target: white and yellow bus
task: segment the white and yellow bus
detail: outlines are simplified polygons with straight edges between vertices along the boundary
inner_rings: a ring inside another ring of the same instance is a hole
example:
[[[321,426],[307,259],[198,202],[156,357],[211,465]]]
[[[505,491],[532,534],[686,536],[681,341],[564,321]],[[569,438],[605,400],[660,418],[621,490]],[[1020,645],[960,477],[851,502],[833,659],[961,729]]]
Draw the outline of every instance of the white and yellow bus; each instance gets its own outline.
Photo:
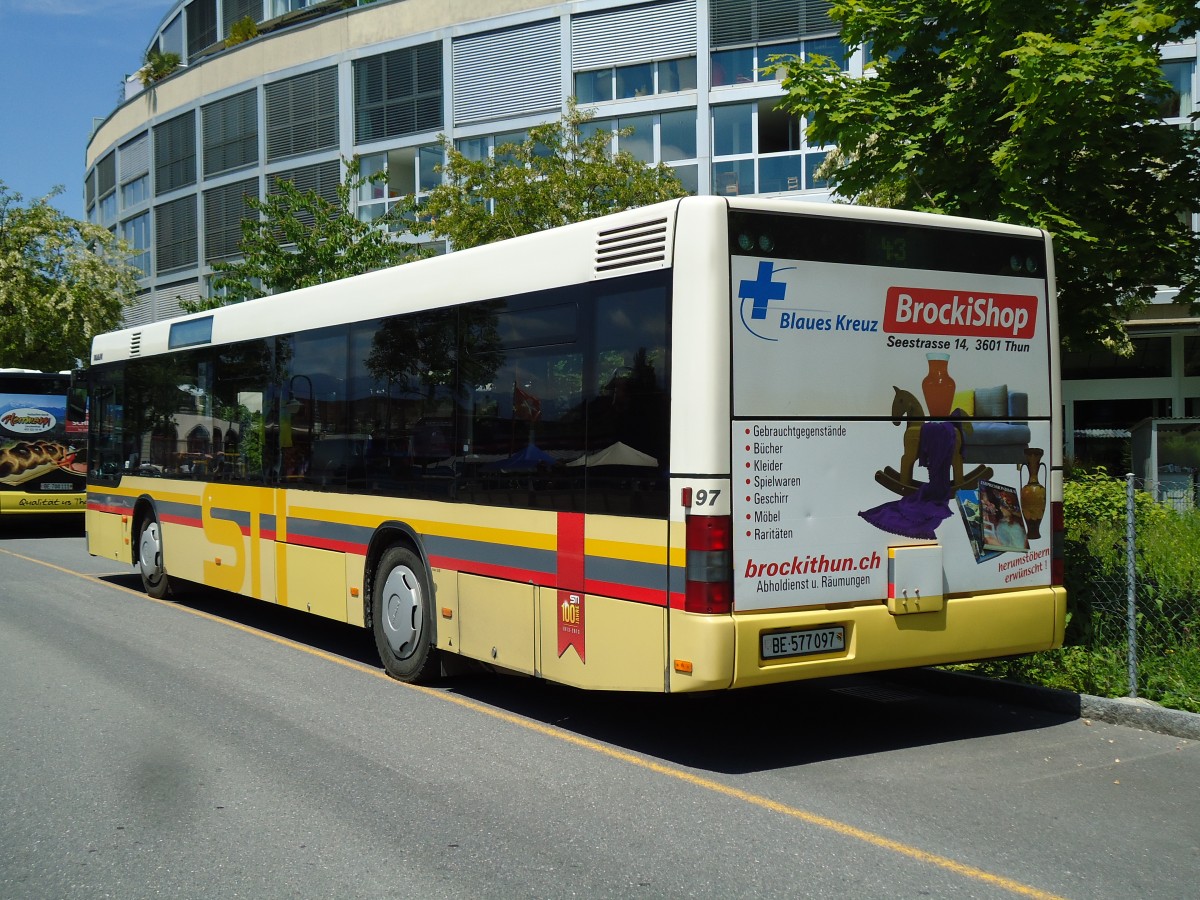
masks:
[[[163,597],[174,580],[197,582],[363,627],[371,632],[387,673],[404,680],[432,679],[451,655],[583,688],[664,692],[703,691],[1032,652],[1061,645],[1066,611],[1060,564],[1061,466],[1056,311],[1049,237],[1036,230],[951,218],[832,205],[712,197],[682,199],[328,284],[99,336],[93,345],[87,531],[91,554],[137,565],[148,593]]]
[[[87,428],[82,405],[77,411],[69,400],[72,378],[70,372],[52,372],[15,368],[0,369],[0,521],[35,514],[73,513],[77,519],[84,512],[86,500],[85,470]]]

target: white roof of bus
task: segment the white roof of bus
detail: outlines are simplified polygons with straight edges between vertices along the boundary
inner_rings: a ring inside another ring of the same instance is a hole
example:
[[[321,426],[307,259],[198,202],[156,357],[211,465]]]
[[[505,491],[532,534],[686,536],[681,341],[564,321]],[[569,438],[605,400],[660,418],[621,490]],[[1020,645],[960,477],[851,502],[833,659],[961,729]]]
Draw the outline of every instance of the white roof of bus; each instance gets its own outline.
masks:
[[[851,219],[869,218],[880,222],[1039,236],[1038,230],[948,216],[783,199],[688,197],[618,213],[583,222],[285,293],[99,335],[93,341],[91,362],[97,363],[167,352],[170,326],[190,320],[213,316],[212,344],[225,344],[288,331],[310,329],[532,291],[669,267],[672,263],[674,222],[682,209],[693,215],[719,215],[728,208],[797,213]],[[637,236],[644,224],[665,232],[665,246],[659,254],[632,265],[601,269],[602,237],[616,229]]]

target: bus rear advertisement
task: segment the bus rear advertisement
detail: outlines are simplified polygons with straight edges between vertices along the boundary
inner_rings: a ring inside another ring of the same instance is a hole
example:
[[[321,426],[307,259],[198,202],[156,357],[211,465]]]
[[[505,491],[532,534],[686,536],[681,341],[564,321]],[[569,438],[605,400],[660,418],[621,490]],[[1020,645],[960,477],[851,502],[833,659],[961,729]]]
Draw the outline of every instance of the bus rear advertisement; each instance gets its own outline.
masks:
[[[92,554],[136,565],[148,593],[165,598],[176,581],[197,582],[364,627],[389,675],[414,682],[435,678],[451,657],[589,689],[671,692],[705,691],[1034,652],[1061,646],[1066,615],[1061,566],[1061,430],[1053,266],[1049,235],[1032,229],[914,213],[782,200],[699,197],[661,204],[336,282],[96,337],[89,371],[88,546]]]
[[[70,373],[47,373],[22,369],[0,369],[0,515],[73,512],[80,513],[85,509],[86,438],[88,429],[82,418],[68,416],[68,394],[71,382]]]

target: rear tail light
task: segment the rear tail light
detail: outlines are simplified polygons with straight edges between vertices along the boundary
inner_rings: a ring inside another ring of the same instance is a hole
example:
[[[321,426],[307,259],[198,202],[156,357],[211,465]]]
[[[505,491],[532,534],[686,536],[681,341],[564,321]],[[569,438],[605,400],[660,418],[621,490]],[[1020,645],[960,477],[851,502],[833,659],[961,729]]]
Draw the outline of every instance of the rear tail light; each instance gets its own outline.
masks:
[[[732,584],[732,518],[728,516],[689,516],[686,520],[686,591],[684,609],[689,612],[709,614],[729,614],[732,610],[733,593]]]
[[[1062,501],[1051,503],[1051,584],[1061,586],[1064,582],[1065,566],[1064,562],[1065,522]]]

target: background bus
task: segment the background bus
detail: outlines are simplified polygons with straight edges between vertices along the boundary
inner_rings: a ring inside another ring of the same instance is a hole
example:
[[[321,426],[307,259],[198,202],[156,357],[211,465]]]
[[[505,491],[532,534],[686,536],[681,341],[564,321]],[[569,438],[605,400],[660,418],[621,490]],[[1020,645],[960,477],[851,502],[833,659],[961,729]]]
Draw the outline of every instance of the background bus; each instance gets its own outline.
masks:
[[[96,337],[90,368],[91,420],[87,528],[90,553],[138,565],[147,591],[163,597],[173,579],[195,581],[362,626],[372,633],[387,672],[405,680],[432,677],[450,654],[586,688],[676,692],[721,689],[836,674],[975,659],[1052,648],[1062,642],[1065,604],[1055,546],[1061,488],[1056,314],[1049,238],[1038,231],[945,217],[783,201],[688,198],[290,293]]]
[[[86,504],[85,484],[87,423],[84,413],[68,415],[71,373],[50,373],[21,369],[0,369],[0,516],[42,513],[83,512]]]

